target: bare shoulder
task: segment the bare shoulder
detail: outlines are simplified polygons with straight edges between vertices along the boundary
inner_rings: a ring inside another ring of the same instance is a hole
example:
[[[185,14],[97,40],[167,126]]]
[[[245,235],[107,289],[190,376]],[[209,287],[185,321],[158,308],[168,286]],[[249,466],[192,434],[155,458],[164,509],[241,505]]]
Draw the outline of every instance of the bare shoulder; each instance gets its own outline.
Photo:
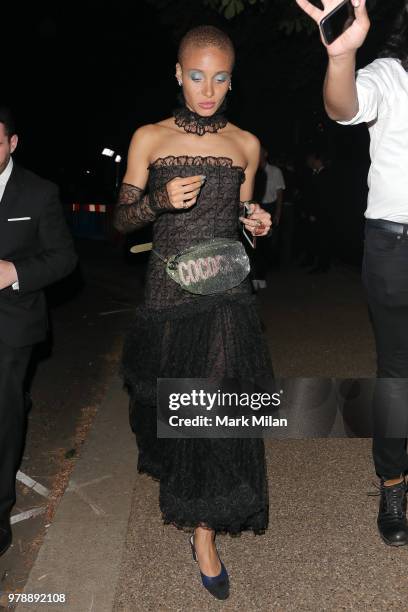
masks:
[[[148,146],[150,150],[157,147],[163,139],[169,137],[170,133],[169,131],[174,131],[174,119],[171,117],[152,124],[147,124],[139,127],[134,133],[132,139],[132,144],[135,144],[139,147],[144,147]]]
[[[137,128],[133,134],[132,139],[132,144],[140,145],[144,145],[157,135],[157,131],[156,124],[147,124]]]
[[[261,145],[259,139],[255,135],[248,131],[242,129],[235,125],[236,124],[229,123],[228,126],[231,134],[235,139],[247,156],[249,156],[258,154]]]
[[[166,130],[163,129],[162,122],[152,124],[146,124],[137,128],[133,135],[131,140],[129,153],[132,154],[143,157],[144,160],[150,160],[152,151],[160,147],[160,143],[165,137]]]
[[[242,130],[241,129],[243,142],[249,155],[258,155],[260,151],[261,145],[259,139],[255,135],[248,131]]]

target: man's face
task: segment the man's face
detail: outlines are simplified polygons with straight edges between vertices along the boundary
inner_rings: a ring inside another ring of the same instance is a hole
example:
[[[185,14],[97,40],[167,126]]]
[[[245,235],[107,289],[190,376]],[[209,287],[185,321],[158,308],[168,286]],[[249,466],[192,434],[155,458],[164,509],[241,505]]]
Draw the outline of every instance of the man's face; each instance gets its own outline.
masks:
[[[8,135],[7,135],[4,124],[0,122],[0,174],[4,171],[9,161],[11,155],[15,150],[17,145],[18,139],[17,135],[13,135],[10,139]]]

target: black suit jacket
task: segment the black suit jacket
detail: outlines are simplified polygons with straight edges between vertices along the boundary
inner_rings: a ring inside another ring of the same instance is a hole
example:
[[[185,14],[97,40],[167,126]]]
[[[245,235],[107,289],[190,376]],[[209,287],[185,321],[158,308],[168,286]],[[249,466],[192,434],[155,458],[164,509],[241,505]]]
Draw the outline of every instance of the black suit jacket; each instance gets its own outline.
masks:
[[[66,224],[56,185],[15,164],[0,203],[0,259],[14,262],[17,271],[19,283],[19,290],[14,290],[10,287],[0,291],[0,340],[9,345],[17,347],[35,344],[45,338],[48,326],[48,320],[45,299],[42,289],[70,273],[75,267],[77,260],[72,239]],[[10,221],[26,217],[30,219]]]

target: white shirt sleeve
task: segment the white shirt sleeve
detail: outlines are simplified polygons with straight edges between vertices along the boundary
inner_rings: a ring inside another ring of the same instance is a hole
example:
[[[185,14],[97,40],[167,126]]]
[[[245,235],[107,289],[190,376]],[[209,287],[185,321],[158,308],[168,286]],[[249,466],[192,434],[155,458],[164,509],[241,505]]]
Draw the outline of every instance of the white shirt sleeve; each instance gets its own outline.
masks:
[[[369,123],[376,120],[384,103],[384,92],[387,86],[387,74],[389,71],[389,61],[381,59],[373,62],[366,67],[358,71],[356,81],[359,109],[357,113],[351,120],[345,121],[336,122],[343,125],[354,125],[362,123]]]

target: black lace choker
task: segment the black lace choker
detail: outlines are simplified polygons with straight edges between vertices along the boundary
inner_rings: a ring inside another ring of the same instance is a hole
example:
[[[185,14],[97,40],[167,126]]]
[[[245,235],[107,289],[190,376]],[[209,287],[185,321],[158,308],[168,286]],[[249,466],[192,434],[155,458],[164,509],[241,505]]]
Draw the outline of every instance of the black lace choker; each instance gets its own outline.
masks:
[[[176,125],[183,128],[187,132],[201,136],[208,132],[213,133],[227,126],[228,120],[224,113],[227,106],[225,99],[215,114],[208,116],[201,116],[188,108],[185,103],[184,96],[182,95],[178,98],[182,105],[174,110],[173,114],[174,116]]]

